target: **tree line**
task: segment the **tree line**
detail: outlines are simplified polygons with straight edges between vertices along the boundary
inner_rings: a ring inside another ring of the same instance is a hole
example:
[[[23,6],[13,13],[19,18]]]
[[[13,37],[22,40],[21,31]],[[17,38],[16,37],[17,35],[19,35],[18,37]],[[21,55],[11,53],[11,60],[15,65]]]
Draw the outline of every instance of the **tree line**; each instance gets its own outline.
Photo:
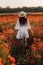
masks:
[[[0,6],[0,13],[11,13],[20,12],[22,10],[26,12],[43,12],[43,7],[39,7],[41,6],[37,7],[25,7],[19,8],[21,7],[15,8],[9,8],[11,7],[1,8]]]

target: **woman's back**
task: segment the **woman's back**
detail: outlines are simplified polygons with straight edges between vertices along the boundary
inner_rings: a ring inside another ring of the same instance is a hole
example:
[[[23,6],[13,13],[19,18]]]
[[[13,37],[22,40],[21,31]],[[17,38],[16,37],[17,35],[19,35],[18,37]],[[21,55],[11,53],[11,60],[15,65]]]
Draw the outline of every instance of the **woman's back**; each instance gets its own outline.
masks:
[[[24,17],[20,17],[19,20],[20,25],[23,26],[27,24],[27,19]]]

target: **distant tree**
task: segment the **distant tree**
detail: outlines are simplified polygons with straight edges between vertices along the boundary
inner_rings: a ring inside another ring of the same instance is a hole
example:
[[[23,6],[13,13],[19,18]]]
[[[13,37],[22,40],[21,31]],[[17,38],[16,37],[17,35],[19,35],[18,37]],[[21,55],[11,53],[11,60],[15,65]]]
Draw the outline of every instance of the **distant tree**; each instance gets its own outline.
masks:
[[[19,8],[21,7],[15,8],[11,8],[8,6],[5,8],[1,8],[0,6],[0,13],[9,13],[20,12],[22,10],[26,12],[43,12],[43,7],[39,6],[40,7],[25,7]]]

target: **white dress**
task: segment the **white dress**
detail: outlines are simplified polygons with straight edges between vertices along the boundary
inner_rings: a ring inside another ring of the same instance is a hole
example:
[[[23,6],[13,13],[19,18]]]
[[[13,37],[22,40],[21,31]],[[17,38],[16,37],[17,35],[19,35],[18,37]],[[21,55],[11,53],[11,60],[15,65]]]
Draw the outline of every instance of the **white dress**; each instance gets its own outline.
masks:
[[[26,38],[30,37],[29,36],[28,31],[28,29],[31,29],[31,27],[28,20],[28,23],[26,25],[22,26],[20,26],[19,19],[16,24],[15,29],[18,30],[16,37],[17,39],[21,39],[25,37]]]

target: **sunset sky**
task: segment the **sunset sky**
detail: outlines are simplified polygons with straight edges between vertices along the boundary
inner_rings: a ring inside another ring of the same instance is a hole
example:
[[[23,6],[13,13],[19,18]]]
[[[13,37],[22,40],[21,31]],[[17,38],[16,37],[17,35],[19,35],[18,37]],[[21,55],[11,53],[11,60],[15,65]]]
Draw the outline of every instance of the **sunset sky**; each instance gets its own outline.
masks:
[[[43,0],[0,0],[0,7],[4,7],[5,9],[6,6],[10,6],[11,8],[18,7],[25,7],[25,6],[29,7],[33,7],[42,6],[43,8]]]

